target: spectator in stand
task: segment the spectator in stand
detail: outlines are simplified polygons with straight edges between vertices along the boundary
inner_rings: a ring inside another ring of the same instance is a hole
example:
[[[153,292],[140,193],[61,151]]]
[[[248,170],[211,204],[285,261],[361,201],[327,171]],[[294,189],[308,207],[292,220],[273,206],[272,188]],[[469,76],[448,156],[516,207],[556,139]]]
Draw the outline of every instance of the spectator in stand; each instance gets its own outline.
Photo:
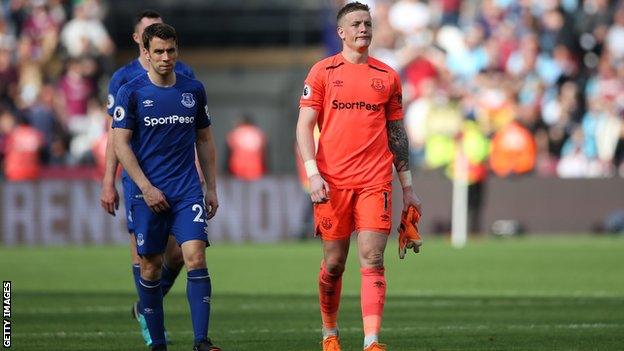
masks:
[[[44,142],[44,137],[40,132],[28,125],[24,119],[18,120],[18,118],[8,110],[0,111],[0,131],[5,137],[3,155],[4,153],[4,174],[6,179],[10,181],[25,181],[38,179],[41,171],[40,152]]]
[[[29,38],[32,45],[32,52],[33,58],[46,63],[52,56],[58,44],[58,34],[61,23],[56,20],[49,11],[45,0],[36,0],[32,2],[32,8],[28,14],[23,28],[22,35]]]
[[[39,131],[44,137],[44,148],[42,158],[43,163],[48,163],[51,153],[51,146],[55,136],[64,134],[64,129],[60,122],[55,100],[56,96],[56,91],[54,86],[50,84],[46,84],[42,88],[36,101],[30,106],[23,111],[24,117],[31,126]]]
[[[61,33],[61,41],[69,56],[74,58],[82,56],[91,56],[98,57],[111,55],[114,51],[114,45],[106,29],[99,18],[90,17],[89,2],[79,2],[74,7],[73,18],[66,24]]]
[[[95,90],[94,83],[84,75],[85,66],[82,64],[86,62],[78,59],[70,59],[67,63],[67,68],[58,85],[61,100],[61,120],[65,128],[70,134],[72,138],[81,138],[90,133],[91,122],[87,116],[89,99],[94,96]],[[77,161],[81,158],[81,152],[74,152],[72,155],[74,160]]]
[[[70,143],[70,154],[75,161],[80,164],[93,164],[95,160],[92,151],[94,145],[105,131],[105,126],[103,125],[103,121],[107,120],[107,114],[106,107],[96,98],[92,98],[88,100],[87,112],[81,124],[81,129],[80,133],[74,135]]]
[[[624,59],[624,4],[620,4],[617,10],[614,15],[614,23],[608,31],[606,38],[606,44],[608,49],[614,60],[619,60]]]
[[[534,170],[536,158],[536,147],[534,138],[530,131],[523,126],[517,121],[513,121],[494,134],[491,146],[491,152],[489,161],[490,167],[497,176],[506,177],[516,175],[526,174]]]
[[[11,107],[15,107],[15,102],[17,99],[19,77],[18,72],[13,63],[12,56],[13,47],[11,43],[0,39],[0,104]]]
[[[265,175],[267,170],[266,163],[266,156],[267,140],[265,134],[255,123],[249,115],[243,115],[236,125],[233,130],[228,133],[227,137],[228,157],[227,157],[229,173],[240,180],[251,181],[257,180]]]
[[[561,159],[560,160],[557,167],[557,173],[560,178],[578,178],[595,177],[600,174],[600,167],[595,157],[595,149],[588,149],[584,136],[583,131],[579,126],[573,129],[571,137],[567,140],[562,149]]]
[[[448,25],[455,26],[459,26],[460,14],[461,5],[463,0],[435,0],[434,2],[439,8],[441,13],[440,26]]]

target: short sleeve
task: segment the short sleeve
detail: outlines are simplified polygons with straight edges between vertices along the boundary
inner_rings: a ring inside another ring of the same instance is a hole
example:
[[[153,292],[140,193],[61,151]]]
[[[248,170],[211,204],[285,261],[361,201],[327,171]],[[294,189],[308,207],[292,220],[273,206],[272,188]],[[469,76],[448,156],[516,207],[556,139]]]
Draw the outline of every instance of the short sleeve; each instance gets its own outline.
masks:
[[[134,95],[132,91],[128,89],[128,85],[124,85],[119,90],[115,98],[116,103],[112,113],[113,122],[112,127],[117,128],[129,129],[134,130],[136,125],[136,107],[133,103]]]
[[[211,126],[211,120],[207,103],[207,99],[204,87],[199,81],[198,83],[198,87],[196,91],[196,95],[195,97],[199,103],[197,110],[196,129],[202,129]]]
[[[107,112],[109,116],[113,116],[116,99],[117,94],[119,90],[123,83],[122,77],[121,70],[117,70],[112,76],[108,86],[107,107]]]
[[[300,107],[310,107],[316,110],[320,110],[323,108],[325,93],[325,86],[324,77],[321,71],[322,65],[318,64],[314,65],[305,80],[301,98],[300,99]]]
[[[194,72],[188,65],[184,64],[182,66],[182,71],[181,73],[192,79],[196,79]]]
[[[386,111],[386,116],[387,120],[399,120],[403,118],[402,88],[401,82],[399,77],[396,72],[392,71],[392,89],[389,100],[387,104]]]

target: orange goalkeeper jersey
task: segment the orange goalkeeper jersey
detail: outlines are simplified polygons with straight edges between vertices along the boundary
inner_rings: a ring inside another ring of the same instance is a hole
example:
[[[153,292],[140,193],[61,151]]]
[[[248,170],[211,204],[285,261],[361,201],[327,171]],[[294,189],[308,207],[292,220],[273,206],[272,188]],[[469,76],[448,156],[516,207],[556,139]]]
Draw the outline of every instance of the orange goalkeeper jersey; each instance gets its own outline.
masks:
[[[299,107],[310,107],[320,112],[317,121],[320,131],[320,136],[316,158],[319,171],[325,180],[333,186],[339,188],[360,188],[381,184],[392,180],[392,168],[393,156],[389,148],[386,124],[388,120],[398,120],[403,119],[401,83],[397,73],[387,65],[370,56],[366,64],[355,64],[348,62],[340,53],[317,62],[311,69],[306,79]]]

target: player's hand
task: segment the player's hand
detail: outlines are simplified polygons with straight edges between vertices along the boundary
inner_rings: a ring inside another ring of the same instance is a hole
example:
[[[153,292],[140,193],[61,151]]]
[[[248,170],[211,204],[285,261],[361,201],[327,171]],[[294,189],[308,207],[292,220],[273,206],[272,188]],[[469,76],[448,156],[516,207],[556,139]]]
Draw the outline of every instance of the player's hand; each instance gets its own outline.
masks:
[[[328,183],[322,178],[320,174],[316,174],[309,178],[310,184],[310,195],[312,202],[317,203],[321,203],[325,202],[329,199],[330,195],[330,189]]]
[[[214,217],[217,211],[219,205],[217,195],[215,190],[207,190],[205,194],[205,205],[207,212],[207,219],[209,220]]]
[[[103,184],[100,198],[100,202],[103,209],[113,216],[115,216],[115,210],[117,210],[119,206],[119,195],[116,188],[114,184]]]
[[[158,213],[168,210],[170,206],[166,200],[164,193],[154,186],[150,186],[147,190],[143,192],[144,200],[148,206],[153,212]]]
[[[418,253],[422,244],[422,240],[419,234],[418,225],[420,218],[420,211],[414,206],[410,205],[407,210],[402,212],[401,222],[398,228],[399,236],[399,258],[403,260],[408,249],[413,249],[414,253]]]
[[[409,207],[410,206],[414,206],[418,212],[420,217],[421,214],[422,216],[422,205],[421,201],[417,195],[414,192],[411,186],[410,186],[403,188],[403,212],[407,212]]]

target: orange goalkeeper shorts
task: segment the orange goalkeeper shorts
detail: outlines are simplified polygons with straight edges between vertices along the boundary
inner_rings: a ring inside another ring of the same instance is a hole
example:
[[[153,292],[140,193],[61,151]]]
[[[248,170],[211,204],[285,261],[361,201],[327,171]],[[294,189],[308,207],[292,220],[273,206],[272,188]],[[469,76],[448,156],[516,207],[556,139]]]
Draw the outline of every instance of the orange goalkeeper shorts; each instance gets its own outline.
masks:
[[[320,235],[323,240],[339,240],[348,238],[355,231],[371,231],[388,234],[392,226],[392,183],[388,182],[380,185],[357,189],[338,189],[330,186],[330,198],[327,202],[314,205],[315,235]]]

